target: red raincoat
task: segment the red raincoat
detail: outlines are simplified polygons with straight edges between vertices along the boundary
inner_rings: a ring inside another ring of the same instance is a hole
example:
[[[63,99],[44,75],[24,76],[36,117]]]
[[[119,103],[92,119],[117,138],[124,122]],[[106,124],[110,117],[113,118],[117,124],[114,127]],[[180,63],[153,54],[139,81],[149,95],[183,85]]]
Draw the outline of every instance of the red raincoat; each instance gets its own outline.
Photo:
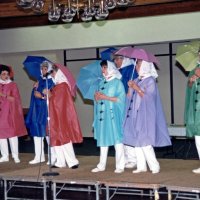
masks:
[[[70,142],[75,143],[81,143],[83,140],[82,134],[79,123],[77,114],[75,108],[72,96],[71,95],[69,87],[67,83],[63,83],[56,85],[52,90],[51,97],[49,98],[50,124],[50,132],[51,146],[60,146],[66,144]]]

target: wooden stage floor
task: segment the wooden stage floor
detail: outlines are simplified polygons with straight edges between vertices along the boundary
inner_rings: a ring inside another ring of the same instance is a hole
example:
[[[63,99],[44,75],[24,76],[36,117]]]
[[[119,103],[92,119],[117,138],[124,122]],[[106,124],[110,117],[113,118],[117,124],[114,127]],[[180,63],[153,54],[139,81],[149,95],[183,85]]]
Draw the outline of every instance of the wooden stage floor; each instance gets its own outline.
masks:
[[[4,199],[9,199],[11,189],[18,187],[17,183],[25,189],[28,184],[33,182],[33,188],[38,188],[35,186],[38,182],[43,192],[41,199],[49,199],[46,188],[49,187],[49,182],[51,183],[52,199],[62,199],[58,196],[61,192],[65,192],[65,189],[84,191],[90,192],[94,192],[96,200],[101,199],[101,190],[106,191],[106,200],[110,199],[114,192],[120,192],[124,193],[128,192],[133,194],[139,190],[139,195],[142,189],[146,189],[150,190],[149,195],[154,197],[155,200],[159,198],[160,194],[159,192],[164,189],[166,191],[169,200],[174,198],[178,193],[182,193],[182,196],[189,195],[187,199],[200,199],[199,195],[200,191],[200,175],[192,173],[192,169],[200,167],[200,162],[196,160],[166,159],[159,159],[161,170],[159,174],[153,174],[149,171],[145,173],[135,174],[132,173],[132,169],[126,169],[124,173],[118,174],[114,173],[115,165],[114,157],[109,157],[106,171],[97,173],[91,173],[91,169],[95,167],[98,162],[99,158],[98,156],[77,156],[80,164],[78,169],[74,169],[64,168],[60,169],[56,168],[51,169],[54,172],[58,172],[59,176],[43,176],[43,173],[51,171],[50,168],[45,163],[34,165],[29,165],[28,162],[33,158],[33,154],[23,153],[25,154],[20,154],[21,163],[15,164],[11,158],[10,162],[0,163],[0,175],[2,183],[1,186],[4,187]],[[18,193],[18,196],[11,199],[21,199]]]

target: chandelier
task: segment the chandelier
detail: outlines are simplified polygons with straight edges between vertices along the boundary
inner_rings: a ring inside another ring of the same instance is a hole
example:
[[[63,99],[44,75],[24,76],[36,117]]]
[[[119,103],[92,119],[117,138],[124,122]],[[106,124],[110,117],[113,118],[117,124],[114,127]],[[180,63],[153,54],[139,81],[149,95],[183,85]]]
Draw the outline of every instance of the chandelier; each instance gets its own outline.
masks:
[[[136,0],[67,0],[63,1],[55,0],[50,0],[52,1],[48,1],[48,13],[48,20],[51,22],[56,22],[60,20],[63,22],[68,23],[72,22],[72,21],[76,15],[79,20],[79,18],[84,22],[88,22],[93,20],[94,19],[99,20],[103,20],[107,18],[109,14],[110,11],[118,7],[128,7],[132,6],[135,1]],[[47,2],[47,0],[16,0],[16,5],[24,10],[31,10],[36,14],[40,15],[45,13],[45,5]]]

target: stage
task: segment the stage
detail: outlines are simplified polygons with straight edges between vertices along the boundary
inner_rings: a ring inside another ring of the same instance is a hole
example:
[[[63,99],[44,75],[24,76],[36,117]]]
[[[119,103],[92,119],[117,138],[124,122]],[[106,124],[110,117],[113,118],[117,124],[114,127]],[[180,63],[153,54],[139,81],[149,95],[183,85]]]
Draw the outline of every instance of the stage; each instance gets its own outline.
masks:
[[[114,157],[109,157],[106,171],[97,173],[91,173],[91,169],[95,167],[98,162],[99,156],[78,156],[78,158],[80,165],[78,169],[72,169],[64,168],[60,169],[56,168],[51,169],[54,172],[58,172],[59,176],[43,176],[43,173],[51,171],[50,168],[45,163],[34,165],[29,165],[28,162],[33,158],[33,154],[24,153],[20,155],[21,163],[15,164],[11,158],[10,162],[0,163],[0,169],[1,185],[4,189],[4,199],[28,199],[28,197],[20,196],[20,191],[16,196],[12,196],[12,190],[20,187],[24,191],[27,189],[36,189],[40,190],[41,197],[39,199],[49,200],[51,198],[55,200],[62,199],[60,194],[70,190],[73,191],[78,191],[91,193],[95,193],[95,199],[97,200],[101,199],[101,194],[103,190],[106,194],[106,200],[111,199],[116,193],[135,195],[143,196],[145,195],[153,198],[156,200],[160,199],[160,194],[164,192],[168,195],[168,199],[171,200],[175,197],[178,199],[200,199],[199,192],[200,194],[200,175],[192,173],[192,169],[200,167],[199,160],[166,159],[159,159],[161,170],[159,174],[153,174],[149,171],[145,173],[135,174],[132,173],[132,169],[126,169],[124,173],[118,174],[114,173],[115,165]]]

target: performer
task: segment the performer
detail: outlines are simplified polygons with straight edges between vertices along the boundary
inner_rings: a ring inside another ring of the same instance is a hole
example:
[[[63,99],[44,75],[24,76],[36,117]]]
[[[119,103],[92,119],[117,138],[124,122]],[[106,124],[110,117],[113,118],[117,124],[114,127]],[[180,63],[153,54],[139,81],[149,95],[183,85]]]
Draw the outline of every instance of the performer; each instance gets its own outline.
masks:
[[[135,146],[135,150],[137,159],[137,169],[132,172],[134,173],[147,172],[147,168],[146,161],[153,174],[160,172],[160,166],[155,154],[153,147],[161,147],[171,145],[171,143],[168,131],[167,125],[162,107],[161,101],[158,88],[156,83],[156,79],[158,75],[153,64],[142,60],[137,61],[136,69],[139,75],[139,77],[134,81],[128,81],[129,91],[128,96],[130,97],[129,101],[129,107],[126,111],[126,119],[124,125],[124,143],[131,146]]]
[[[129,80],[133,80],[138,77],[137,71],[135,69],[135,61],[132,59],[119,55],[115,55],[114,57],[114,61],[116,66],[120,73],[121,73],[122,77],[121,79],[125,89],[126,93],[128,92],[128,82]],[[135,150],[133,146],[124,145],[125,155],[125,168],[135,168],[136,166],[137,159],[136,158]],[[129,102],[127,101],[126,101],[126,104]],[[130,105],[126,105],[127,106],[125,107],[129,106]]]
[[[200,103],[199,105],[200,99],[200,64],[198,61],[197,67],[191,71],[188,78],[188,82],[187,86],[186,91],[185,108],[184,119],[186,126],[186,133],[187,137],[192,138],[194,137],[195,138],[195,142],[199,158],[200,160]],[[198,168],[191,171],[193,171],[193,173],[200,174],[200,168]]]
[[[9,154],[7,138],[9,141],[12,156],[14,160],[15,164],[20,162],[18,148],[18,137],[22,136],[27,135],[27,131],[25,126],[23,113],[21,101],[19,91],[16,83],[11,80],[12,75],[10,67],[4,65],[0,65],[0,131],[0,149],[2,157],[0,159],[0,163],[9,161]]]
[[[30,136],[32,136],[34,141],[35,156],[34,159],[29,162],[29,164],[35,164],[46,161],[45,160],[44,145],[44,138],[45,136],[48,143],[48,136],[47,138],[46,136],[47,118],[48,115],[47,110],[47,102],[46,97],[43,93],[43,91],[47,86],[50,90],[54,85],[54,84],[50,75],[46,75],[52,70],[52,65],[48,61],[44,61],[41,65],[41,76],[38,81],[34,85],[33,91],[32,91],[30,104],[29,111],[26,118],[26,124],[29,129],[30,133]],[[51,158],[52,164],[54,164],[56,159],[55,154],[51,148]]]
[[[59,168],[66,167],[66,163],[69,168],[75,169],[79,167],[79,162],[76,157],[74,151],[73,147],[73,143],[81,143],[83,139],[82,134],[79,123],[73,100],[72,93],[73,88],[71,86],[66,76],[61,69],[60,69],[55,65],[53,65],[53,71],[52,75],[55,85],[49,93],[49,98],[50,120],[50,138],[51,146],[53,146],[55,150],[57,160],[54,166]]]
[[[95,92],[94,111],[94,121],[93,125],[94,129],[94,137],[97,141],[97,144],[100,148],[100,160],[96,168],[92,169],[92,172],[97,172],[104,171],[106,167],[107,157],[109,145],[110,146],[114,145],[116,154],[116,166],[115,173],[120,173],[124,172],[124,167],[125,163],[124,156],[124,147],[122,142],[123,136],[123,132],[122,127],[124,115],[125,103],[125,92],[124,87],[120,79],[121,75],[115,67],[114,63],[105,60],[101,62],[102,71],[104,78],[99,85],[99,91]]]
[[[116,66],[120,73],[121,73],[122,77],[121,79],[123,84],[125,88],[125,91],[127,94],[128,90],[128,82],[129,80],[133,80],[138,77],[137,71],[135,69],[134,71],[135,65],[135,61],[132,59],[119,55],[115,55],[114,58],[114,62]]]

